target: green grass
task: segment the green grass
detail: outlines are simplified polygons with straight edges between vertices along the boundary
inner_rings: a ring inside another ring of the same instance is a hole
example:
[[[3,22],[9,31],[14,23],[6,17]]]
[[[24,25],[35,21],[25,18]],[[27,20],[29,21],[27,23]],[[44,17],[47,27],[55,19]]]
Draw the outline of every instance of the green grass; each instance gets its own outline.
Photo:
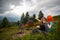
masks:
[[[46,36],[45,36],[41,33],[37,33],[32,35],[31,33],[30,35],[31,31],[32,30],[25,30],[24,28],[25,32],[26,35],[19,37],[18,37],[14,39],[13,39],[12,35],[13,36],[17,33],[19,32],[18,26],[7,27],[5,28],[0,29],[0,40],[60,40],[60,22],[56,23],[53,25],[53,31],[52,32],[48,32]],[[32,27],[34,27],[33,25]],[[37,23],[38,25],[38,22]]]
[[[12,35],[18,32],[18,26],[11,26],[13,27],[4,28],[0,29],[0,40],[12,40]]]
[[[60,28],[58,24],[55,24],[53,27],[53,31],[52,32],[48,32],[46,36],[45,36],[41,33],[33,34],[35,35],[28,34],[25,36],[17,38],[16,40],[60,40],[59,36],[60,38]],[[58,25],[58,26],[57,27],[57,25]]]

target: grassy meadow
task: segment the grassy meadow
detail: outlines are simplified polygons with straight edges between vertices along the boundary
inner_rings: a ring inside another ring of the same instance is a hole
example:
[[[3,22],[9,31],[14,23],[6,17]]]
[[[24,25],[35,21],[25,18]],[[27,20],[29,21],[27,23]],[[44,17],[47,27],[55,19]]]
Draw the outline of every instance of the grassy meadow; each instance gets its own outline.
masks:
[[[33,30],[28,30],[24,29],[25,35],[20,36],[16,36],[16,35],[19,31],[18,25],[17,25],[10,27],[1,28],[0,31],[0,40],[60,40],[60,18],[58,22],[59,23],[54,23],[53,27],[53,31],[52,32],[48,32],[46,36],[45,36],[41,33],[31,34],[31,31]],[[37,23],[38,23],[38,22],[37,21]],[[34,26],[33,25],[33,27],[34,27]]]

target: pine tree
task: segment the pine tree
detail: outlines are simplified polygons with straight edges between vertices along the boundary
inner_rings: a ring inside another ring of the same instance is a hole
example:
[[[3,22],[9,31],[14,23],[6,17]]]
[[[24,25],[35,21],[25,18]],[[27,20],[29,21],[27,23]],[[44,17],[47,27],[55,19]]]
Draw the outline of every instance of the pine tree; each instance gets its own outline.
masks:
[[[25,23],[29,21],[30,17],[27,11],[24,21],[25,21]]]
[[[21,20],[25,19],[24,18],[24,12],[21,17]]]
[[[19,19],[17,23],[19,26],[20,22]]]
[[[45,16],[43,14],[42,11],[40,11],[38,17],[38,19],[42,20],[40,19]]]
[[[34,20],[36,17],[36,15],[34,13],[32,17]]]
[[[21,17],[21,21],[19,21],[23,23],[23,24],[27,23],[29,19],[29,15],[27,11],[26,15],[24,15],[24,12]]]
[[[24,12],[21,17],[21,18],[20,22],[24,24],[24,21],[25,17]]]
[[[8,19],[5,17],[4,16],[2,23],[2,27],[5,27],[10,26]]]
[[[29,15],[27,11],[25,18],[26,17],[28,19],[29,19]]]
[[[34,13],[33,16],[31,18],[32,21],[36,22],[36,18],[35,20],[36,16]]]

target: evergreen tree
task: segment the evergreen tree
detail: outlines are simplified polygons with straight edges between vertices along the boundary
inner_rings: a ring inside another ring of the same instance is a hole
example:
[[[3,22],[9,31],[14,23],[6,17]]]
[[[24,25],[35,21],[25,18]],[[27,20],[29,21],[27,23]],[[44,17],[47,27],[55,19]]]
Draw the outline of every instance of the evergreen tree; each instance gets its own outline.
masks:
[[[34,13],[32,17],[34,20],[36,17],[36,15]]]
[[[29,15],[27,11],[25,18],[26,17],[28,19],[29,19]]]
[[[38,19],[42,20],[40,19],[45,16],[43,14],[42,11],[40,11],[38,17]]]
[[[5,27],[10,26],[8,19],[5,17],[4,16],[2,23],[2,27]]]
[[[29,20],[29,16],[28,11],[25,16],[24,13],[23,13],[21,17],[21,21],[19,22],[22,22],[24,24]]]
[[[24,12],[21,17],[21,20],[25,19],[24,18]]]
[[[36,16],[34,13],[33,16],[31,18],[32,21],[36,22],[36,18],[35,20]]]
[[[24,12],[21,17],[21,21],[20,22],[24,24],[24,18],[25,20]]]
[[[18,21],[17,23],[19,26],[20,22],[20,21]]]
[[[27,11],[25,18],[24,17],[24,21],[25,23],[29,21],[30,17]]]

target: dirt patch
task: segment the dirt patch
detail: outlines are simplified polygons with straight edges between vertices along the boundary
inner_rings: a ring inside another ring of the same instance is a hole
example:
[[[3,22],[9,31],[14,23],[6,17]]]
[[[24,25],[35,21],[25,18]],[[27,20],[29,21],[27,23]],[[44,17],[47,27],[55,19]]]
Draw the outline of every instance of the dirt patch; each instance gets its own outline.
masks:
[[[23,32],[17,32],[19,33],[15,33],[12,37],[13,39],[17,39],[16,38],[24,36],[26,34]]]

